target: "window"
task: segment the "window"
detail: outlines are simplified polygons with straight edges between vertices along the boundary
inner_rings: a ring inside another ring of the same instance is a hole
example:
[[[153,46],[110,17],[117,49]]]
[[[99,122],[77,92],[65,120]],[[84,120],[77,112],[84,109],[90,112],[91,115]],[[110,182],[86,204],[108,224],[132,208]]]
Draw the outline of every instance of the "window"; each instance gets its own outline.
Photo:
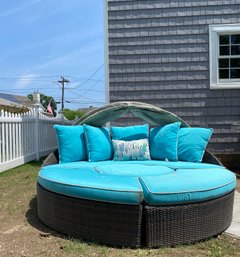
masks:
[[[210,88],[217,89],[240,88],[240,24],[234,24],[230,25],[209,25],[209,38],[210,68]]]

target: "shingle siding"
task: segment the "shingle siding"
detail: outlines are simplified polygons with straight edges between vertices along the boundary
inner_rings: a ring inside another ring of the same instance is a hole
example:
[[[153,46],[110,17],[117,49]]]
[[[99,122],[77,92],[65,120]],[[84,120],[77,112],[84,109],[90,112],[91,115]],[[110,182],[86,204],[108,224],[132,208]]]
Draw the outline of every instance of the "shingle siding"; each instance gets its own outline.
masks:
[[[122,0],[107,0],[108,22],[108,37],[109,85],[110,101],[132,100],[150,103],[173,112],[177,114],[192,126],[201,126],[215,128],[209,147],[214,153],[240,153],[239,130],[234,124],[240,120],[240,90],[210,90],[209,81],[209,24],[225,24],[240,23],[240,0],[147,0],[134,0],[130,1]],[[132,124],[138,120],[129,115],[119,120],[119,124],[125,123]]]

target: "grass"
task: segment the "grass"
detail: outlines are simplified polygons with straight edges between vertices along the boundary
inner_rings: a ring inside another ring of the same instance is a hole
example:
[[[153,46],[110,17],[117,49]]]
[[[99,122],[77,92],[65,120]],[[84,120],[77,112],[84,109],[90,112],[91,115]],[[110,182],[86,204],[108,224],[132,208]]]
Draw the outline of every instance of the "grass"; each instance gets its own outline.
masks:
[[[20,242],[19,245],[26,245],[25,256],[68,256],[66,257],[81,256],[87,257],[93,256],[98,257],[98,256],[121,257],[125,256],[134,257],[142,257],[147,256],[154,257],[158,256],[165,257],[172,257],[176,256],[187,257],[235,257],[240,256],[240,239],[236,239],[223,234],[217,237],[191,245],[177,246],[173,248],[145,249],[121,249],[95,244],[83,242],[79,240],[65,237],[45,227],[38,219],[37,215],[36,192],[36,184],[37,174],[41,164],[40,162],[32,162],[0,174],[0,186],[1,190],[0,205],[0,223],[4,229],[10,229],[18,224],[24,224],[24,235],[26,238],[19,237]],[[0,239],[0,256],[14,256],[6,251],[1,255],[1,237]],[[27,241],[35,241],[32,247],[27,247]],[[5,248],[13,242],[6,238]],[[17,231],[14,235],[14,240],[17,240]],[[40,236],[43,232],[47,232],[46,236]],[[22,249],[17,249],[16,252],[22,252]],[[240,184],[238,180],[238,189],[240,189]],[[40,248],[36,250],[30,248]],[[13,247],[9,246],[10,250]]]
[[[36,188],[36,180],[37,176],[40,166],[40,162],[31,162],[8,171],[0,174],[1,199],[0,200],[0,208],[3,212],[7,214],[16,216],[26,210],[26,206],[28,206],[30,198],[34,195],[36,195],[35,186]]]
[[[93,244],[82,243],[81,241],[75,240],[70,240],[64,247],[64,251],[68,254],[74,254],[78,253],[80,257],[81,256],[114,256],[119,257],[123,256],[136,257],[142,257],[147,256],[156,257],[154,256],[171,257],[175,256],[188,257],[192,256],[199,257],[224,257],[230,257],[240,256],[240,245],[239,247],[240,240],[235,239],[225,235],[222,235],[204,242],[197,243],[190,245],[179,246],[172,248],[168,247],[156,249],[117,249],[109,247],[104,246],[100,246]]]

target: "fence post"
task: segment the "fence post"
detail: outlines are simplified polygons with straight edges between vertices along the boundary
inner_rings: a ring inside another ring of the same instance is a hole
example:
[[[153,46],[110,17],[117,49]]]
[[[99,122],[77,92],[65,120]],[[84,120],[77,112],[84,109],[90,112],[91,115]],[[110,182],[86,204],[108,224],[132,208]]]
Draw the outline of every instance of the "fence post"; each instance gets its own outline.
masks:
[[[39,143],[39,109],[37,104],[34,109],[35,117],[35,130],[34,134],[35,140],[35,149],[36,155],[36,159],[38,162],[40,158]]]

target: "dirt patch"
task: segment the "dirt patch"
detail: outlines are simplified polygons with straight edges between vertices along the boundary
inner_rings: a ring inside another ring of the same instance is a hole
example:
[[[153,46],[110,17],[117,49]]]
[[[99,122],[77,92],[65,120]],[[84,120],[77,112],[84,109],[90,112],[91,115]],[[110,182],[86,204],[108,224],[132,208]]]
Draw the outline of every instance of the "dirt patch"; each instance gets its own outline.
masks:
[[[61,238],[58,237],[56,233],[52,231],[42,224],[36,215],[36,198],[34,197],[30,202],[32,206],[28,209],[26,213],[23,213],[17,217],[15,216],[7,216],[3,217],[1,225],[0,240],[0,257],[10,257],[14,256],[18,257],[51,256],[66,256],[62,249],[62,245],[60,244]]]
[[[240,178],[238,179],[237,180],[237,184],[236,191],[240,193]]]
[[[31,257],[40,256],[44,257],[49,256],[66,256],[66,255],[61,248],[61,237],[56,236],[56,233],[50,230],[38,220],[37,211],[36,188],[36,180],[38,171],[40,167],[41,163],[34,162],[19,167],[10,171],[0,174],[0,186],[1,190],[0,205],[0,257]],[[42,236],[47,234],[49,236]]]

